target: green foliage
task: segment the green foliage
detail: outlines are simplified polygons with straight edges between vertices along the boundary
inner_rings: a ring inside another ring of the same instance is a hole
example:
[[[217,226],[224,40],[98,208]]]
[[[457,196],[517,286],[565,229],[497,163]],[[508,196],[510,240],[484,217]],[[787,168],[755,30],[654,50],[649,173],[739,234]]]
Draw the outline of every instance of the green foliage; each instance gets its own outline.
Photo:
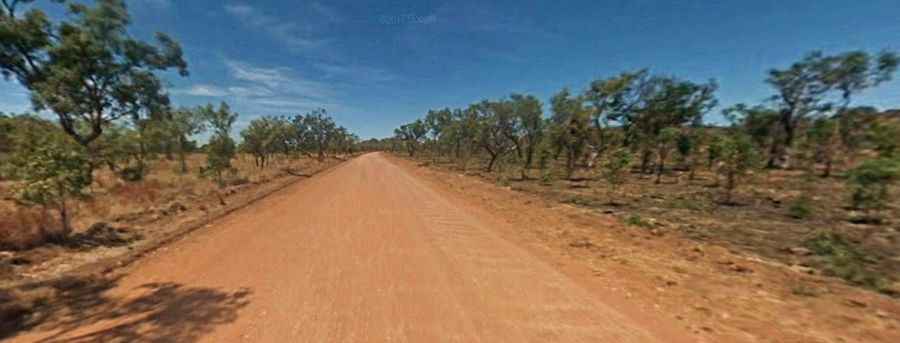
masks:
[[[101,0],[90,6],[77,2],[59,2],[68,4],[68,15],[51,17],[36,7],[26,6],[24,13],[18,13],[17,5],[23,5],[32,1],[4,1],[0,14],[0,72],[7,77],[13,77],[31,92],[31,98],[36,110],[49,110],[58,116],[62,129],[81,145],[87,145],[99,138],[107,124],[123,117],[138,117],[161,114],[170,102],[155,72],[175,68],[183,75],[188,75],[180,46],[165,34],[157,33],[157,46],[129,37],[127,29],[131,21],[123,0]]]
[[[67,203],[68,199],[80,199],[88,196],[84,189],[92,183],[90,161],[84,150],[71,143],[66,139],[51,133],[41,140],[33,141],[34,145],[29,148],[21,148],[16,151],[9,164],[10,172],[19,182],[15,188],[16,200],[25,205],[39,205],[46,209],[54,209],[59,213],[62,231],[56,238],[63,238],[71,232],[70,216]]]
[[[551,98],[551,106],[553,113],[551,120],[549,136],[557,151],[564,151],[566,155],[566,168],[567,178],[571,178],[575,170],[576,162],[584,153],[591,136],[591,121],[592,109],[585,106],[583,96],[572,96],[568,89],[563,89]]]
[[[900,152],[900,129],[900,125],[893,124],[875,123],[869,131],[868,139],[871,143],[874,150],[883,158],[891,158],[898,157],[898,152]]]
[[[813,213],[811,201],[808,196],[801,196],[790,204],[788,211],[790,217],[798,219],[806,219],[810,217]]]
[[[656,182],[657,184],[661,182],[661,178],[665,168],[665,164],[669,154],[682,132],[678,128],[672,127],[667,127],[660,131],[656,138],[656,154],[658,158],[657,165],[657,175]]]
[[[236,146],[234,140],[228,136],[214,135],[207,144],[207,163],[205,171],[208,175],[213,175],[220,186],[224,186],[224,173],[234,170],[230,162],[236,154]]]
[[[854,208],[869,212],[883,209],[889,200],[889,195],[890,186],[900,178],[900,160],[884,158],[880,158],[866,161],[849,172],[847,180],[852,191],[851,202]]]
[[[766,81],[778,92],[772,98],[778,105],[781,142],[776,142],[782,149],[772,149],[776,151],[792,147],[798,125],[809,116],[815,114],[827,115],[845,112],[853,96],[868,88],[874,87],[891,79],[900,61],[895,53],[884,51],[875,56],[862,51],[853,51],[836,55],[825,55],[819,51],[814,51],[785,69],[772,69]],[[770,158],[770,166],[775,163],[776,155]],[[830,99],[841,99],[836,102]]]
[[[227,104],[222,102],[217,110],[213,109],[212,105],[208,105],[199,109],[201,116],[206,119],[208,123],[213,129],[213,135],[210,139],[206,147],[207,157],[207,163],[204,173],[213,176],[220,186],[224,186],[224,173],[233,170],[231,163],[232,158],[236,155],[236,145],[234,141],[230,136],[231,127],[237,119],[238,114],[231,112],[230,108]]]
[[[628,216],[625,220],[625,224],[632,226],[640,227],[644,228],[648,228],[652,227],[652,224],[641,217],[641,216],[637,214],[633,214]]]
[[[719,161],[722,156],[722,150],[723,136],[719,135],[714,135],[709,139],[709,143],[707,147],[707,166],[709,169],[713,169],[713,166]]]
[[[279,152],[289,153],[291,149],[291,139],[296,136],[293,131],[294,126],[284,118],[270,117],[261,117],[251,121],[248,127],[240,133],[243,140],[239,149],[254,156],[257,167],[262,168],[266,167],[270,161],[271,156]]]
[[[775,134],[779,118],[779,113],[775,110],[765,106],[759,105],[751,107],[741,103],[723,110],[723,114],[732,124],[732,125],[746,134],[751,138],[758,147],[762,148],[771,144]]]
[[[861,147],[867,140],[867,132],[868,124],[878,111],[875,107],[854,107],[846,110],[838,114],[837,117],[841,142],[844,148],[851,154]]]
[[[523,160],[523,168],[527,169],[531,167],[533,158],[535,152],[544,141],[544,128],[546,123],[543,117],[543,104],[534,96],[530,95],[512,94],[510,97],[514,115],[519,124],[515,126],[518,132],[512,133],[519,144],[524,146],[519,152],[525,156],[520,156]]]
[[[424,121],[420,120],[417,120],[411,123],[403,125],[394,131],[396,137],[405,143],[409,156],[414,156],[418,147],[422,142],[423,137],[424,138],[428,131]]]
[[[188,169],[186,159],[186,154],[192,147],[189,138],[194,135],[204,132],[206,129],[206,122],[200,109],[194,109],[180,108],[170,113],[166,128],[169,134],[170,139],[174,140],[174,145],[177,151],[180,164],[180,173],[187,173]]]
[[[346,130],[337,126],[331,117],[329,117],[325,109],[318,109],[303,115],[298,115],[293,118],[292,122],[294,125],[295,141],[298,146],[304,149],[311,149],[317,152],[319,160],[325,159],[325,152],[339,136],[346,134]],[[421,135],[425,134],[424,122],[419,121],[419,125],[421,129]]]
[[[718,87],[714,80],[704,84],[700,84],[671,77],[662,77],[658,76],[650,79],[644,87],[641,106],[635,109],[635,116],[632,120],[638,133],[652,137],[657,137],[662,130],[669,127],[678,127],[690,124],[697,126],[701,125],[703,115],[718,104],[714,94]]]
[[[824,258],[826,272],[834,276],[840,277],[852,283],[878,290],[884,286],[885,281],[881,276],[866,270],[865,265],[869,259],[863,251],[858,248],[842,235],[828,231],[821,231],[806,241],[806,246],[817,255]]]
[[[824,162],[826,167],[823,176],[827,177],[830,175],[835,154],[836,154],[840,140],[840,134],[838,128],[838,121],[828,118],[820,118],[812,122],[811,126],[807,131],[806,148],[808,151],[808,156],[810,168],[810,174],[812,174],[813,167],[816,162]]]
[[[689,159],[694,152],[696,147],[695,137],[690,134],[682,133],[677,136],[676,142],[676,148],[678,153],[681,158],[685,160]]]
[[[725,193],[725,203],[732,203],[731,199],[733,191],[737,185],[738,179],[744,176],[758,165],[758,155],[755,147],[751,140],[747,135],[741,134],[723,136],[717,145],[721,155],[718,172],[726,177]]]
[[[624,148],[619,148],[612,152],[604,165],[603,163],[602,175],[608,184],[609,190],[608,199],[611,204],[615,203],[615,199],[617,194],[617,190],[625,183],[629,168],[633,160],[633,156],[631,152]]]

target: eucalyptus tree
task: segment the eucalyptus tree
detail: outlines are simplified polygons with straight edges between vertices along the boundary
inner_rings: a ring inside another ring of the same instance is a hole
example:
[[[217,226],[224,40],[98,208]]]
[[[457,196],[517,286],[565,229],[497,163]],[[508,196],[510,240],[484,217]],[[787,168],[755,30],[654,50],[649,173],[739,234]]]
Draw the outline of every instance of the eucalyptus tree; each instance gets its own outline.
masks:
[[[586,106],[583,96],[573,96],[568,89],[563,89],[551,98],[551,108],[553,112],[551,116],[550,138],[558,152],[566,152],[566,177],[571,179],[575,171],[577,161],[584,153],[590,138],[590,130],[592,109]]]
[[[424,121],[417,119],[416,121],[403,125],[394,131],[396,137],[406,145],[407,151],[410,157],[413,157],[417,151],[418,147],[422,142],[428,131]]]
[[[723,116],[731,122],[732,126],[748,135],[759,148],[763,149],[770,146],[776,138],[779,112],[774,109],[763,105],[749,106],[743,103],[739,103],[723,110]]]
[[[206,130],[206,123],[199,110],[183,107],[170,112],[168,122],[167,120],[169,133],[174,142],[176,152],[178,155],[179,169],[182,174],[188,173],[187,160],[187,152],[189,148],[189,140],[191,136],[199,134]]]
[[[199,108],[198,111],[212,129],[213,133],[206,147],[207,157],[207,164],[205,171],[215,177],[220,186],[224,186],[224,181],[223,176],[226,171],[233,169],[231,162],[236,153],[236,144],[230,135],[232,127],[237,119],[238,114],[231,111],[230,107],[226,103],[222,102],[216,110],[211,104]]]
[[[724,204],[733,204],[733,193],[739,181],[757,166],[758,158],[757,152],[752,141],[747,135],[740,133],[722,136],[717,143],[717,149],[720,154],[720,162],[718,166],[718,173],[726,177]]]
[[[518,144],[516,133],[518,122],[514,114],[512,103],[506,100],[492,101],[484,100],[469,107],[477,113],[479,126],[478,134],[476,140],[477,144],[489,155],[489,160],[485,170],[491,173],[497,161],[502,161],[508,153],[517,150]]]
[[[644,101],[646,87],[649,83],[650,76],[646,69],[624,72],[614,77],[592,81],[584,97],[593,107],[593,111],[591,118],[596,134],[596,139],[591,143],[597,159],[612,145],[613,136],[610,132],[610,124],[614,123],[625,131],[630,133],[636,111]],[[625,135],[625,145],[631,142],[630,136]]]
[[[522,175],[523,179],[527,177],[527,172],[532,166],[535,153],[544,138],[545,122],[542,109],[543,105],[539,99],[532,95],[512,94],[510,97],[510,104],[515,117],[517,118],[520,144],[523,148],[521,150],[521,159],[523,162]]]
[[[674,127],[668,127],[661,130],[655,142],[657,159],[656,172],[656,177],[655,184],[661,184],[662,176],[665,170],[665,164],[671,151],[675,148],[681,133],[680,130]]]
[[[6,77],[15,79],[30,92],[32,102],[36,110],[48,110],[56,115],[63,130],[81,145],[88,146],[100,136],[105,128],[117,119],[125,117],[138,118],[163,114],[170,101],[156,72],[174,69],[183,76],[187,75],[187,66],[178,43],[164,33],[156,33],[156,46],[131,37],[126,31],[131,21],[123,0],[99,0],[92,6],[76,2],[55,1],[66,6],[69,14],[56,21],[37,7],[26,6],[34,0],[1,0],[0,5],[0,71]]]
[[[432,146],[432,154],[435,161],[441,153],[441,147],[446,144],[447,132],[452,120],[452,112],[448,107],[440,110],[429,110],[425,117],[424,122],[429,135],[430,135],[430,142]]]
[[[647,171],[653,152],[654,143],[665,128],[690,126],[700,126],[704,115],[718,103],[714,94],[717,89],[717,84],[713,81],[702,84],[670,77],[652,77],[643,88],[641,103],[629,119],[632,123],[631,132],[626,134],[637,139],[640,144],[641,156],[641,171]]]
[[[240,148],[243,152],[248,153],[254,156],[254,161],[257,168],[263,168],[267,167],[270,161],[270,157],[276,149],[278,137],[278,125],[275,119],[268,117],[260,117],[250,121],[249,126],[240,132],[242,140]]]
[[[854,95],[891,79],[900,62],[896,54],[885,51],[874,56],[864,51],[855,51],[834,55],[826,55],[819,51],[814,51],[785,69],[771,69],[766,81],[778,93],[771,98],[779,106],[780,140],[771,146],[767,167],[790,166],[790,153],[800,123],[812,115],[824,115],[839,114],[848,108]]]
[[[328,115],[326,110],[321,108],[312,111],[302,116],[296,116],[293,120],[295,126],[301,136],[301,141],[304,146],[313,150],[317,153],[317,157],[320,161],[324,160],[326,151],[334,139],[337,131],[337,126],[332,118]]]
[[[15,130],[9,137],[13,147],[9,160],[2,165],[4,173],[18,181],[11,186],[14,201],[26,206],[39,206],[45,211],[55,211],[60,221],[60,230],[51,232],[42,227],[42,235],[53,240],[64,240],[72,231],[71,221],[73,214],[71,208],[71,201],[88,197],[87,187],[93,182],[90,166],[91,162],[83,147],[76,143],[56,126],[40,118],[28,116],[18,116],[13,118],[16,122]]]
[[[842,147],[846,153],[847,159],[852,159],[865,142],[867,134],[867,129],[878,111],[875,107],[861,106],[859,107],[849,108],[837,115],[839,135]]]

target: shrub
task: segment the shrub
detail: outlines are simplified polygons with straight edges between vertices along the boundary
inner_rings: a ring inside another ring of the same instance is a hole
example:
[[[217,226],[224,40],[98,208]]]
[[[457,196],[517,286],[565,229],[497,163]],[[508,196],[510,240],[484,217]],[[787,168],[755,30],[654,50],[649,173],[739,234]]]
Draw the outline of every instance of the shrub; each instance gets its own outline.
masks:
[[[805,196],[802,196],[791,203],[788,209],[789,216],[798,219],[804,219],[809,218],[812,214],[813,210],[809,198]]]
[[[847,180],[851,187],[852,192],[851,197],[851,203],[853,208],[865,211],[868,215],[873,211],[877,211],[884,208],[889,199],[889,187],[893,183],[900,177],[900,161],[892,159],[882,158],[870,160],[864,162],[859,166],[849,172]]]
[[[825,265],[824,267],[826,274],[839,277],[855,284],[870,288],[879,290],[885,286],[885,279],[881,276],[864,268],[868,258],[865,253],[840,234],[828,231],[823,231],[816,234],[806,241],[806,246],[817,255],[824,258]]]
[[[732,204],[732,194],[737,185],[737,180],[745,175],[757,165],[758,155],[752,141],[745,134],[735,134],[737,135],[723,137],[719,142],[717,148],[720,153],[720,160],[719,173],[725,175],[726,179],[725,192],[725,204]]]
[[[625,224],[632,226],[642,227],[646,228],[652,226],[650,222],[645,221],[641,216],[637,214],[635,214],[628,216],[625,220]]]
[[[51,139],[30,151],[21,150],[16,153],[12,160],[11,166],[13,174],[22,182],[15,187],[16,200],[20,203],[27,206],[40,205],[44,210],[53,209],[59,214],[62,230],[59,234],[55,234],[51,239],[63,239],[72,231],[68,200],[88,197],[84,189],[92,183],[92,169],[89,159],[83,150],[65,142]]]
[[[625,183],[628,169],[632,162],[633,156],[627,149],[622,148],[614,151],[603,166],[603,176],[609,185],[608,191],[609,189],[608,197],[609,203],[614,204],[617,191],[620,186]]]

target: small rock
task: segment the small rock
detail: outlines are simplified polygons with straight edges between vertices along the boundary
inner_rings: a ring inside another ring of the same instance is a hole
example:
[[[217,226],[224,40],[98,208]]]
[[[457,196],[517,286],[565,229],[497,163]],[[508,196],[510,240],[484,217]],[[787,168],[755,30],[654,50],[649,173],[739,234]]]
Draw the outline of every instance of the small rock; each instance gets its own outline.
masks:
[[[796,272],[804,274],[815,275],[817,271],[813,268],[797,265],[792,265],[794,266],[790,266],[790,269]]]
[[[868,306],[867,303],[864,302],[860,300],[854,299],[845,299],[845,304],[849,306],[856,307],[864,308]]]
[[[880,318],[889,318],[890,316],[887,312],[880,310],[876,310],[874,314]]]
[[[585,238],[581,238],[574,241],[569,244],[571,247],[580,248],[589,248],[593,246],[592,242],[589,239]]]
[[[730,269],[733,271],[740,273],[753,273],[752,269],[748,267],[736,264],[731,264]]]

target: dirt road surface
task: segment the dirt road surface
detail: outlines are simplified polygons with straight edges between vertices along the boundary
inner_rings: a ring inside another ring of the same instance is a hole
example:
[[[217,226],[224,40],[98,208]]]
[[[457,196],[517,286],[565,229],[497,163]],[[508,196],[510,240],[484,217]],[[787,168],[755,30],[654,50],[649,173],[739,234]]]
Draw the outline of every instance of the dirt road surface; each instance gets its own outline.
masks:
[[[361,156],[319,176],[297,184],[229,216],[153,254],[128,269],[125,275],[92,294],[62,306],[45,322],[11,339],[16,342],[184,341],[233,342],[688,342],[696,339],[658,321],[647,321],[615,311],[603,298],[582,288],[551,265],[493,232],[498,221],[453,202],[426,183],[377,152]]]

